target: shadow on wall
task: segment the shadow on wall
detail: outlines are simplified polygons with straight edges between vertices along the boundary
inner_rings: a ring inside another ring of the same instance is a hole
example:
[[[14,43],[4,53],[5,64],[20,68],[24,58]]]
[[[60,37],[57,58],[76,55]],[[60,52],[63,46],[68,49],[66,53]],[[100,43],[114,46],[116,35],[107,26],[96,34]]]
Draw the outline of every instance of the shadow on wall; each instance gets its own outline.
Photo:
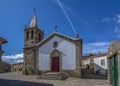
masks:
[[[91,69],[90,68],[82,68],[82,79],[102,79],[102,80],[107,80],[107,76],[104,76],[107,75],[107,72],[106,69],[103,68],[104,68],[99,66],[100,65],[94,64],[94,70],[91,71]],[[95,71],[93,72],[93,71]],[[104,74],[106,74],[104,75]]]
[[[107,69],[104,68],[105,66],[106,65],[100,66],[94,63],[94,73],[98,75],[102,75],[107,77]]]

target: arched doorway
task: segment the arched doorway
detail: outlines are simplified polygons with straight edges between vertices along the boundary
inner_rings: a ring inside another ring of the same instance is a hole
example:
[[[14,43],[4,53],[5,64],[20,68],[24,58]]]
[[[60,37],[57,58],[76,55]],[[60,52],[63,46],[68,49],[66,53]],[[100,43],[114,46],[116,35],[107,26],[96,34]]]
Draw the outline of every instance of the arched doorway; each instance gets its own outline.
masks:
[[[62,63],[61,60],[62,62],[61,57],[61,52],[58,51],[60,50],[55,49],[51,51],[53,52],[50,53],[50,71],[53,72],[60,72],[62,67]]]

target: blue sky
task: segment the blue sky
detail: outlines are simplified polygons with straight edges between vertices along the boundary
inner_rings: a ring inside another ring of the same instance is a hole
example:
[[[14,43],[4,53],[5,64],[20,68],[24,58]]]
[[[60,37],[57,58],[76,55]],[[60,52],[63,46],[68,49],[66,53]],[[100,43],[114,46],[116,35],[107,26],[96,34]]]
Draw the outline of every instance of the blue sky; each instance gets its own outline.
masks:
[[[19,60],[22,61],[21,60],[23,50],[24,36],[24,26],[29,24],[32,18],[34,12],[32,8],[36,8],[37,15],[39,26],[40,28],[44,30],[45,34],[45,38],[46,37],[54,31],[54,26],[58,24],[58,32],[71,37],[75,37],[75,32],[74,34],[73,28],[74,26],[75,30],[79,33],[80,38],[84,39],[83,40],[83,50],[84,54],[91,53],[106,52],[110,42],[114,40],[119,40],[120,38],[120,0],[70,0],[0,0],[0,36],[1,36],[8,40],[8,43],[3,46],[4,52],[5,50],[3,61],[4,59],[6,62],[6,57],[9,63],[9,58],[13,63]],[[59,1],[62,5],[62,10],[58,2]],[[70,27],[72,23],[73,27]],[[18,60],[14,60],[16,57]]]

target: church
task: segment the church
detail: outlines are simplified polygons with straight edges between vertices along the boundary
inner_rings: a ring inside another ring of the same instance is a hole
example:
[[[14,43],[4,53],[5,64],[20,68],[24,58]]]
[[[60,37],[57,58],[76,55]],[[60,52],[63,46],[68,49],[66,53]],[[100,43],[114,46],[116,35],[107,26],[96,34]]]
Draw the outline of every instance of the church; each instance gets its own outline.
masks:
[[[38,26],[37,16],[35,11],[34,14],[29,26],[25,26],[24,33],[24,61],[23,74],[28,75],[36,75],[34,74],[40,75],[51,72],[53,73],[56,72],[64,72],[68,74],[70,75],[68,76],[72,76],[76,77],[81,78],[81,65],[82,47],[82,38],[81,40],[78,36],[74,38],[70,37],[67,36],[59,33],[55,31],[48,36],[49,37],[44,38],[44,34],[45,34],[43,30]]]

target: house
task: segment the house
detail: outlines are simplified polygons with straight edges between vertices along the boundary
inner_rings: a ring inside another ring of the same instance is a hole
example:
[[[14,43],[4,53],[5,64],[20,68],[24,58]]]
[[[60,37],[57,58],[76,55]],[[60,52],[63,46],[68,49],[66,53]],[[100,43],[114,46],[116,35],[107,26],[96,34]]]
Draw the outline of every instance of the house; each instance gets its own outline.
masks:
[[[1,37],[0,38],[0,73],[10,72],[10,66],[11,68],[10,64],[3,62],[2,61],[2,55],[4,52],[2,49],[2,45],[7,43],[7,40]]]
[[[93,60],[94,60],[92,56],[82,56],[82,68],[85,69],[89,69],[92,73],[94,70],[94,64]]]
[[[82,59],[82,66],[85,70],[85,68],[90,70],[91,72],[101,75],[107,76],[107,53],[102,53],[100,54],[99,54],[91,56],[83,56]]]
[[[39,28],[37,20],[36,12],[35,12],[29,26],[27,28],[25,25],[24,34],[24,61],[23,74],[29,75],[36,74],[42,75],[43,74],[50,72],[54,73],[55,72],[63,72],[67,73],[71,76],[77,77],[81,77],[81,64],[82,46],[82,39],[78,38],[78,35],[77,38],[68,37],[68,36],[61,34],[57,32],[54,32],[46,38],[44,40],[44,31]]]
[[[0,73],[12,72],[11,71],[11,65],[5,62],[0,62]]]
[[[109,46],[107,57],[108,55],[108,70],[109,68],[108,74],[109,84],[112,86],[120,86],[120,40],[116,40],[118,41],[114,41],[110,43],[110,48]]]
[[[11,72],[23,71],[23,62],[19,62],[21,63],[12,64],[11,67]]]
[[[0,63],[2,60],[2,55],[4,51],[2,49],[2,45],[7,43],[7,40],[1,37],[0,38]]]
[[[108,70],[107,61],[107,53],[101,53],[103,54],[99,54],[95,56],[94,57],[94,73],[101,75],[107,76],[107,68]]]

